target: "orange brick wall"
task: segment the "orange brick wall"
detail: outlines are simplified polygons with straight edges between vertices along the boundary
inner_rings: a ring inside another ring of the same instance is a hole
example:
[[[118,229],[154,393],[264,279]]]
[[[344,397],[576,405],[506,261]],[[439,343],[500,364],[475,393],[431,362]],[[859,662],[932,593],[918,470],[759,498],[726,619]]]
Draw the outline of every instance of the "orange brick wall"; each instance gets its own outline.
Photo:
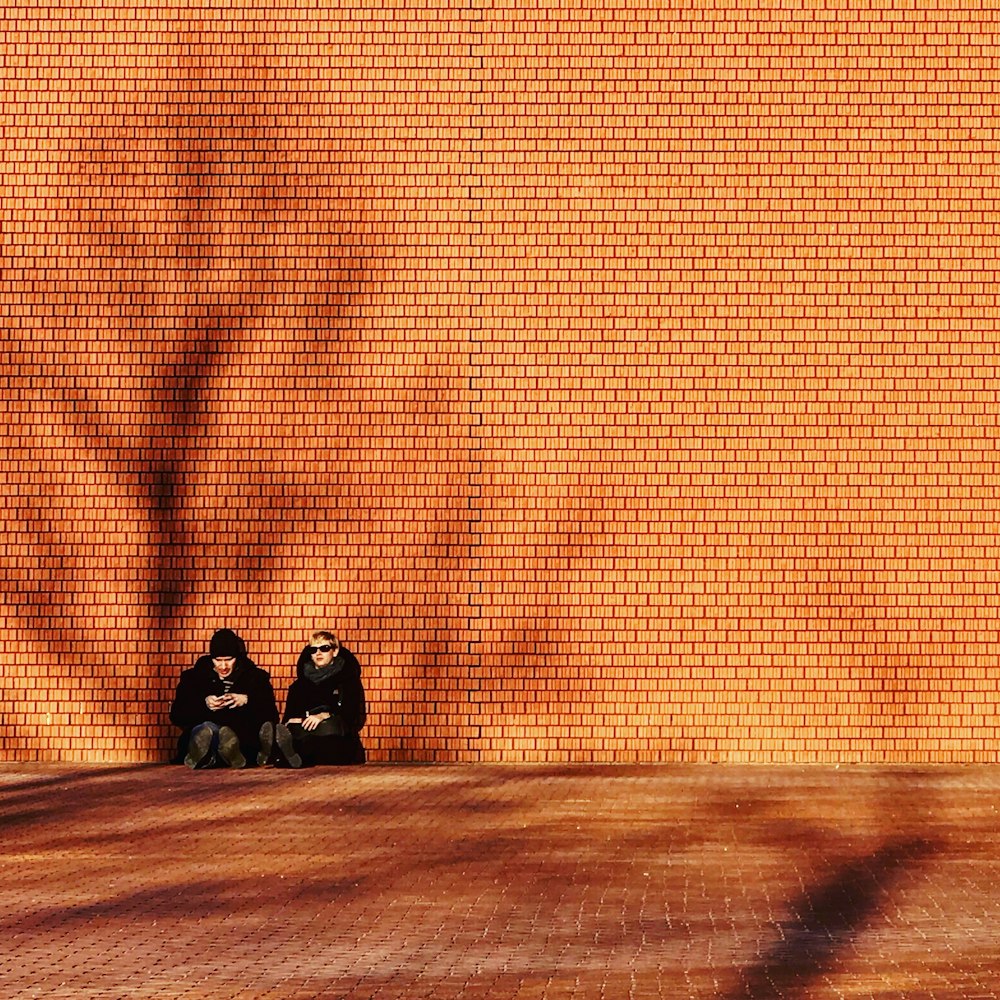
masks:
[[[366,740],[372,760],[471,761],[987,761],[996,758],[998,608],[997,191],[998,9],[978,3],[533,1],[151,3],[4,7],[0,19],[3,86],[0,491],[6,533],[0,563],[0,759],[162,761],[175,736],[165,717],[173,684],[219,626],[236,627],[283,692],[306,633],[333,626],[362,660],[372,710]]]

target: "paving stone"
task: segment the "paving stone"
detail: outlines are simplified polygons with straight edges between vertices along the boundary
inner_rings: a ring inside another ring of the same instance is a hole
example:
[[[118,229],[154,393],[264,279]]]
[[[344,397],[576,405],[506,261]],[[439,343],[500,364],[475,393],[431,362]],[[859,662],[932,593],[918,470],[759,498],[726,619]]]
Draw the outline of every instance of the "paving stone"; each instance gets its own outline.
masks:
[[[347,770],[194,772],[175,767],[98,767],[0,764],[0,997],[21,998],[387,998],[450,1000],[587,1000],[833,998],[991,998],[1000,995],[998,810],[1000,771],[987,767],[751,767],[371,766]]]

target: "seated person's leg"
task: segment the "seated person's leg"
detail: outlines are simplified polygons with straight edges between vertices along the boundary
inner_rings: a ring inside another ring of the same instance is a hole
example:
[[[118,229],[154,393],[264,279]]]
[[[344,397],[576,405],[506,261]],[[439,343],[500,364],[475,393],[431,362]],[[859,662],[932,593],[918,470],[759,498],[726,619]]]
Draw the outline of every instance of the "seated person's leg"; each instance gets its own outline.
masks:
[[[219,738],[220,728],[213,722],[203,722],[192,729],[184,762],[187,766],[193,769],[202,769],[216,766],[219,746]]]
[[[358,760],[355,745],[358,741],[354,738],[341,735],[305,731],[300,727],[290,727],[296,749],[307,766],[321,765],[326,766],[339,766],[363,762]]]
[[[245,768],[247,761],[241,747],[239,739],[235,731],[224,725],[218,732],[218,758],[231,768],[240,769]]]
[[[297,734],[302,731],[300,725],[294,724],[287,726],[279,723],[274,729],[274,740],[279,751],[279,755],[291,768],[301,768],[305,763],[299,752],[297,743],[299,738]]]

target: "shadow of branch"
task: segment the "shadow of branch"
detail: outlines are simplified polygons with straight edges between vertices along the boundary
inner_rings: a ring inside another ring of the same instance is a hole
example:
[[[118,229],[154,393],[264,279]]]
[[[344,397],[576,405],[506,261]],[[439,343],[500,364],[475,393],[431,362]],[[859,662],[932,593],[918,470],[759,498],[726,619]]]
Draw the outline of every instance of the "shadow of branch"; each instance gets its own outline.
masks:
[[[866,928],[881,909],[888,892],[910,870],[939,849],[933,842],[919,838],[890,840],[877,851],[838,867],[823,881],[806,889],[789,907],[793,917],[777,926],[780,938],[760,960],[743,971],[735,988],[721,995],[721,1000],[788,1000],[801,994],[814,981],[834,964],[839,953]]]

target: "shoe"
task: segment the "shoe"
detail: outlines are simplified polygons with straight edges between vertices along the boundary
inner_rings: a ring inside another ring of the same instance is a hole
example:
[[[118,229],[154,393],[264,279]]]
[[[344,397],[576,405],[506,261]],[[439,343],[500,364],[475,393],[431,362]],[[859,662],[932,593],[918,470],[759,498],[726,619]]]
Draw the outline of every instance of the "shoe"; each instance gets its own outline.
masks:
[[[213,734],[210,728],[200,728],[191,737],[187,753],[184,759],[185,765],[192,769],[206,768],[211,762],[208,758],[213,738]]]
[[[290,767],[296,769],[303,767],[302,757],[296,752],[290,730],[284,724],[279,724],[275,727],[274,734],[275,739],[282,755]]]
[[[257,765],[262,768],[269,762],[274,744],[274,725],[270,722],[265,722],[262,726],[259,733],[259,738],[260,748],[257,759]]]
[[[245,768],[247,762],[241,751],[238,738],[233,730],[228,727],[221,727],[219,735],[219,746],[218,755],[229,767],[237,769]]]

